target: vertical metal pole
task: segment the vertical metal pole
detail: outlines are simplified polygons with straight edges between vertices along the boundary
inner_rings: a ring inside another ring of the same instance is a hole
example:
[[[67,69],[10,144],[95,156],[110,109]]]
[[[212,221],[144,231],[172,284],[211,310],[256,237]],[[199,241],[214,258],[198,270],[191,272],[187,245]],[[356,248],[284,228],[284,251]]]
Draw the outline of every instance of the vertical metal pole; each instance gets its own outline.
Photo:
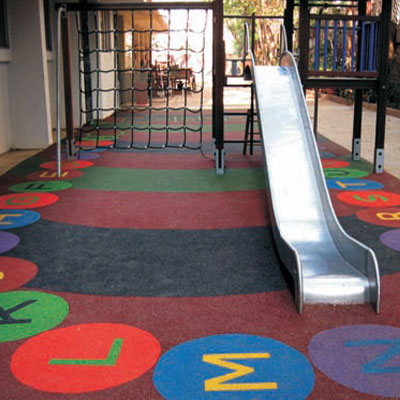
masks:
[[[294,0],[287,0],[286,3],[286,7],[284,11],[284,23],[287,35],[287,42],[288,50],[292,52],[293,50],[293,24],[294,4]]]
[[[352,154],[352,160],[361,160],[361,145],[362,123],[362,99],[363,91],[356,88],[354,98],[354,104],[353,127]],[[361,71],[361,54],[362,32],[361,30],[358,30],[357,39],[357,71]],[[358,4],[358,16],[366,16],[366,2],[361,0]],[[352,52],[354,51],[355,42],[351,42],[353,47]],[[351,23],[356,24],[355,19]],[[353,26],[353,33],[354,31],[354,24]]]
[[[61,162],[61,136],[60,99],[60,90],[61,68],[61,53],[60,49],[61,45],[61,14],[65,12],[65,7],[60,7],[57,11],[57,32],[56,55],[56,101],[57,119],[56,123],[57,139],[57,177],[60,178],[62,173]]]
[[[387,0],[382,2],[381,24],[380,23],[381,30],[379,51],[379,62],[378,69],[379,83],[377,95],[377,104],[376,127],[375,141],[374,164],[374,173],[383,173],[384,169],[384,153],[385,133],[386,113],[387,97],[388,75],[388,61],[389,51],[390,29],[391,14],[392,8],[392,0]]]
[[[303,85],[308,76],[309,49],[309,34],[310,22],[309,15],[308,0],[300,0],[300,9],[299,32],[299,72]]]
[[[314,118],[313,125],[314,133],[315,137],[317,137],[318,129],[318,120],[319,102],[319,93],[318,89],[315,89],[314,106]]]
[[[224,109],[223,100],[224,78],[225,67],[224,62],[223,28],[223,0],[214,0],[214,13],[213,17],[214,21],[213,30],[213,135],[215,142],[215,150],[216,172],[218,174],[224,174]]]
[[[62,41],[63,55],[64,86],[66,126],[67,140],[66,138],[67,152],[67,158],[72,159],[76,158],[75,141],[73,123],[73,113],[72,90],[71,60],[70,37],[70,26],[67,12],[63,12],[61,16]]]
[[[251,87],[251,95],[250,122],[250,155],[253,155],[254,139],[254,116],[255,112],[254,95],[255,97],[254,88],[254,84],[252,84]],[[256,21],[255,14],[254,12],[251,17],[251,50],[254,55],[255,53],[255,31],[256,27],[255,25]]]
[[[363,91],[359,89],[355,90],[354,103],[353,129],[352,153],[352,160],[361,160],[361,141],[362,119],[362,101]]]
[[[92,108],[93,110],[92,95],[91,68],[90,55],[89,28],[88,11],[84,10],[86,11],[81,11],[81,24],[82,38],[83,60],[84,74],[85,106],[86,111],[90,110],[90,112],[86,113],[86,122],[91,122],[93,119]],[[85,0],[81,1],[84,5],[88,2]]]

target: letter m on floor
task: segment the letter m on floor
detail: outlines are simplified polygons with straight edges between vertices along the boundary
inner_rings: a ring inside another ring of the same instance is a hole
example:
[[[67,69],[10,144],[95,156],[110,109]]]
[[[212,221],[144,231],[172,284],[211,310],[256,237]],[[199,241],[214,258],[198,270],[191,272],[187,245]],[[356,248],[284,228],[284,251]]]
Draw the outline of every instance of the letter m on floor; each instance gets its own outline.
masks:
[[[254,368],[238,363],[227,360],[266,359],[270,358],[270,353],[230,353],[228,354],[204,354],[202,360],[204,362],[234,371],[204,381],[205,391],[237,391],[260,390],[275,390],[279,387],[276,382],[239,383],[228,383],[237,378],[254,373],[255,372]]]

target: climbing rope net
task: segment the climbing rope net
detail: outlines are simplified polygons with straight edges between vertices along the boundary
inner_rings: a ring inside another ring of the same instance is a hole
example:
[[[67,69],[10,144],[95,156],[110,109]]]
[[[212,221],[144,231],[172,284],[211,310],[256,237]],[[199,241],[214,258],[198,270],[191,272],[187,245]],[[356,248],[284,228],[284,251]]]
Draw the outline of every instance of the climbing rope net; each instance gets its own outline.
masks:
[[[103,10],[76,12],[75,17],[78,40],[79,89],[80,127],[77,137],[76,147],[84,151],[99,148],[136,149],[167,148],[177,148],[200,149],[203,143],[204,101],[206,54],[206,36],[210,10],[204,9],[141,9],[137,10]]]

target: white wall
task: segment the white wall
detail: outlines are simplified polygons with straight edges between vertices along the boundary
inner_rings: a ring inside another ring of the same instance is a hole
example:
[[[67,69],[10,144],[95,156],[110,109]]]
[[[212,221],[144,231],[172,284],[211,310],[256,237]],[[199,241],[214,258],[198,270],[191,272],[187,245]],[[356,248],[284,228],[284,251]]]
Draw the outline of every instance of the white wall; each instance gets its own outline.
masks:
[[[9,70],[9,89],[11,132],[11,148],[42,148],[47,146],[52,142],[51,135],[50,103],[44,25],[43,5],[41,0],[20,0],[8,2],[10,35],[12,59]]]
[[[9,106],[8,83],[8,62],[4,61],[0,61],[0,154],[5,152],[10,149],[10,129]],[[5,50],[0,50],[1,52],[5,53]]]

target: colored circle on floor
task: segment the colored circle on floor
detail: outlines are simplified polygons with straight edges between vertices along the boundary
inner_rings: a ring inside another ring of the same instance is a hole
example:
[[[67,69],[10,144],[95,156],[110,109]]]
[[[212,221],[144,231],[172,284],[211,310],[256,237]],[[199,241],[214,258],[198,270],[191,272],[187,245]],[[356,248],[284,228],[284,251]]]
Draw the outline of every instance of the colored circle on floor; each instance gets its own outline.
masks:
[[[0,272],[1,276],[0,283],[0,292],[5,292],[17,289],[33,279],[36,275],[38,271],[36,264],[26,260],[10,257],[0,256]],[[0,332],[1,330],[1,324],[0,326]]]
[[[354,191],[342,192],[337,194],[338,199],[348,204],[366,207],[386,207],[395,206],[400,204],[400,195],[395,193],[377,190],[378,191]]]
[[[400,228],[400,208],[394,208],[396,207],[391,208],[370,209],[360,210],[356,214],[359,219],[365,222],[370,223],[375,225],[384,226],[392,228]]]
[[[106,151],[108,149],[101,148],[98,148],[90,150],[85,150],[85,153],[97,153]]]
[[[78,141],[76,142],[76,146],[81,146],[82,148],[89,147],[102,146],[106,147],[110,147],[114,145],[114,141],[112,140],[99,140],[97,143],[96,140],[84,140],[80,142]]]
[[[20,238],[15,234],[8,232],[4,232],[0,231],[0,254],[2,254],[12,249],[18,245],[20,241]],[[1,216],[1,210],[0,212],[0,218]]]
[[[361,178],[365,177],[369,175],[369,173],[370,172],[357,169],[349,168],[325,168],[324,171],[325,178],[329,179],[332,178]]]
[[[336,156],[338,155],[328,152],[324,151],[320,151],[320,155],[321,159],[330,159],[338,157]]]
[[[338,178],[334,179],[327,179],[326,181],[329,189],[348,190],[375,190],[380,189],[384,187],[384,185],[377,181],[362,179],[345,179]]]
[[[312,338],[308,347],[309,355],[314,365],[331,379],[340,384],[362,393],[379,396],[398,398],[400,391],[400,379],[399,381],[400,366],[398,361],[400,352],[400,328],[390,326],[366,324],[367,325],[353,325],[343,326],[320,332]]]
[[[0,294],[0,306],[3,310],[2,323],[0,326],[0,342],[7,342],[27,338],[54,327],[62,322],[68,314],[69,308],[68,303],[61,297],[46,293],[31,291],[9,291]]]
[[[149,370],[156,362],[159,356],[161,348],[157,339],[148,332],[128,325],[105,323],[93,323],[72,326],[45,332],[29,340],[20,346],[13,355],[11,361],[11,369],[14,375],[19,381],[28,386],[42,391],[56,393],[83,393],[107,389],[134,380]]]
[[[100,155],[96,153],[92,153],[84,151],[83,151],[81,152],[80,152],[79,156],[78,156],[80,160],[91,160],[100,158]]]
[[[61,166],[62,170],[78,169],[82,168],[86,168],[94,165],[91,161],[83,160],[73,160],[71,161],[63,161],[61,162]],[[55,170],[57,170],[57,161],[51,161],[40,164],[40,167],[44,169]]]
[[[57,172],[53,170],[43,170],[34,172],[29,174],[25,177],[26,179],[35,181],[38,180],[46,181],[48,180],[53,181],[68,180],[80,177],[83,175],[83,172],[77,169],[73,169],[69,170],[62,170],[61,173],[60,177],[57,177]]]
[[[57,191],[64,190],[68,189],[72,187],[71,183],[67,181],[61,181],[53,180],[51,181],[30,181],[17,184],[10,187],[9,186],[9,190],[13,192],[24,193],[37,193]]]
[[[398,251],[400,251],[400,229],[393,229],[395,230],[390,230],[380,235],[380,239],[383,244],[392,249]]]
[[[336,169],[349,166],[350,165],[349,162],[341,160],[329,159],[321,159],[322,164],[323,168],[336,168]]]
[[[54,203],[59,199],[57,195],[50,193],[17,193],[13,194],[4,195],[0,196],[0,209],[24,209],[37,208],[46,206],[50,205]]]
[[[167,400],[174,399],[218,400],[223,399],[265,399],[278,398],[284,400],[305,399],[312,391],[314,384],[314,374],[312,366],[302,354],[293,348],[281,342],[265,337],[241,334],[225,334],[200,338],[180,344],[162,355],[154,371],[153,381],[160,394]]]
[[[36,222],[40,219],[40,213],[35,211],[27,210],[0,210],[0,230],[5,230],[17,228],[25,226],[30,225]]]

